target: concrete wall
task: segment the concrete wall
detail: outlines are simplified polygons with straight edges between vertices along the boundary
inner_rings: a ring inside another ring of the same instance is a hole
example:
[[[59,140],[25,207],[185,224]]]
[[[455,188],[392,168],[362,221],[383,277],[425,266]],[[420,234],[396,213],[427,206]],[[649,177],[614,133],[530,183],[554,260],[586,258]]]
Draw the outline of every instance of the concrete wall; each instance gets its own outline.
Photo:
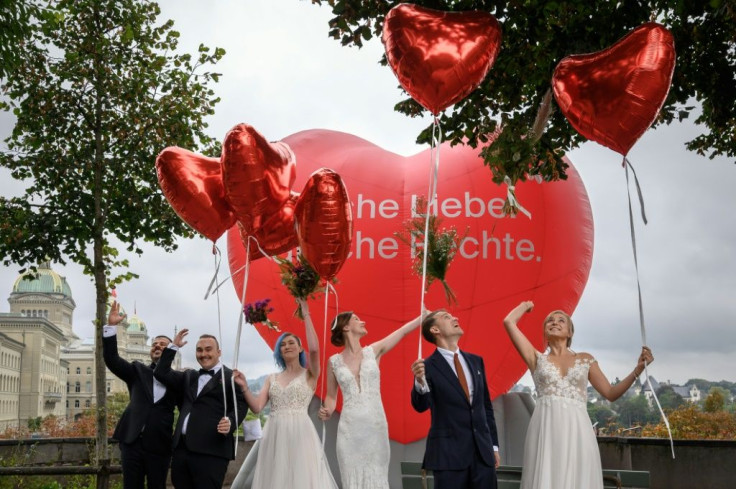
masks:
[[[736,485],[736,441],[675,440],[675,451],[676,459],[672,459],[669,441],[664,439],[618,438],[598,437],[603,468],[611,469],[645,470],[651,473],[651,489],[733,489]],[[93,439],[39,439],[35,440],[0,440],[0,459],[8,461],[13,460],[15,465],[52,464],[88,462]],[[422,441],[404,446],[392,443],[392,459],[399,460],[421,460],[424,445]],[[236,459],[230,463],[225,482],[225,488],[231,484],[253,445],[253,442],[240,439]],[[401,488],[399,467],[395,467],[392,460],[391,473],[391,488]],[[119,452],[115,443],[111,441],[114,463],[119,463]]]
[[[713,440],[674,440],[675,459],[673,459],[669,439],[633,438],[619,438],[599,437],[598,442],[601,454],[603,469],[621,469],[650,471],[651,489],[732,489],[736,487],[736,440],[727,441]]]

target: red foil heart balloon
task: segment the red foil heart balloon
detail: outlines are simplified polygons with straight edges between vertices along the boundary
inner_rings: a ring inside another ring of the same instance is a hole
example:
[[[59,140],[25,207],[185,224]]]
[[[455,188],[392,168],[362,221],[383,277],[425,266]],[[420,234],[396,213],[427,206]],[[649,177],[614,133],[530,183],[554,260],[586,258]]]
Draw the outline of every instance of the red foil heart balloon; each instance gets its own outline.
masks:
[[[383,29],[383,38],[388,62],[403,88],[419,103],[435,115],[464,98],[482,82],[495,60],[501,45],[501,29],[496,19],[490,13],[478,11],[456,12],[445,12],[403,3],[391,9],[386,16]]]
[[[656,23],[647,23],[635,29],[610,47],[600,52],[566,57],[555,68],[552,85],[556,100],[562,112],[577,131],[586,138],[597,142],[625,156],[636,142],[654,121],[666,98],[671,84],[675,62],[674,36],[664,27]]]
[[[535,308],[520,326],[537,348],[543,349],[543,319],[548,311],[560,308],[572,314],[585,286],[591,265],[593,245],[593,220],[582,180],[571,165],[567,180],[541,184],[530,181],[517,184],[516,195],[533,214],[534,219],[508,217],[502,212],[507,191],[494,183],[476,148],[442,144],[438,211],[446,226],[454,226],[461,234],[468,233],[449,269],[447,279],[458,297],[458,304],[452,308],[465,332],[459,346],[483,356],[492,397],[504,393],[528,370],[505,334],[502,322],[505,314],[523,300],[534,300]],[[338,276],[339,311],[354,310],[366,324],[368,333],[362,344],[369,346],[419,314],[421,279],[412,272],[411,249],[393,236],[410,216],[415,196],[426,196],[429,150],[407,157],[396,155],[355,136],[334,131],[308,130],[284,138],[298,159],[300,169],[295,188],[305,184],[311,171],[327,166],[339,174],[350,192],[354,232],[350,253]],[[412,384],[410,365],[417,357],[418,329],[381,359],[381,390],[392,439],[405,443],[425,438],[429,424],[429,413],[418,414],[411,408],[409,395]],[[280,281],[278,265],[267,259],[251,262],[246,302],[269,297],[275,310],[270,316],[285,329],[304,337],[303,322],[293,319],[294,301]],[[228,233],[228,255],[231,273],[243,267],[246,253],[236,228]],[[427,307],[433,310],[447,306],[441,285],[433,285],[426,296]],[[318,331],[324,323],[324,305],[309,308]],[[279,334],[261,327],[257,331],[272,347]],[[233,276],[238,301],[242,293],[243,271]],[[337,313],[333,294],[326,320],[331,321]],[[339,350],[331,345],[321,345],[327,357]],[[424,342],[424,357],[434,351],[432,346]]]
[[[235,223],[236,218],[231,208],[225,199],[220,160],[200,155],[178,147],[168,147],[159,154],[155,164],[159,183],[166,198],[176,213],[191,227],[214,242]]]
[[[302,254],[323,280],[332,280],[343,265],[349,253],[352,240],[352,214],[349,197],[340,175],[328,168],[321,168],[312,174],[306,184],[298,200],[295,210],[297,236]]]
[[[250,251],[250,259],[255,260],[263,257],[263,251],[269,255],[277,255],[288,251],[299,245],[295,228],[295,215],[294,210],[300,194],[292,191],[289,199],[283,204],[279,210],[271,215],[266,217],[261,227],[254,231],[253,236],[257,241],[258,247],[255,242],[251,242]],[[247,247],[248,234],[243,228],[242,224],[238,223],[238,229],[243,243]]]
[[[258,230],[272,214],[277,213],[290,198],[292,185],[296,177],[295,158],[290,148],[282,142],[270,143],[250,125],[240,124],[230,130],[224,139],[222,152],[223,178],[226,196],[245,232],[252,234]]]

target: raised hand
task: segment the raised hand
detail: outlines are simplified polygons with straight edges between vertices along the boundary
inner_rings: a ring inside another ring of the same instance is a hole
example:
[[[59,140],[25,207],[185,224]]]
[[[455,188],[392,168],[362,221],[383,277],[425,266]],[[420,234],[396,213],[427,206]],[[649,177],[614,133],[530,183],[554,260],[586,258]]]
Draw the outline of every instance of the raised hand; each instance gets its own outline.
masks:
[[[187,344],[187,342],[185,339],[189,332],[187,328],[184,328],[177,333],[172,343],[176,346],[180,348]]]
[[[117,301],[113,301],[108,317],[107,321],[107,325],[114,326],[122,322],[125,317],[125,313],[120,314],[120,305]]]
[[[635,375],[638,377],[644,371],[645,365],[649,365],[653,362],[654,358],[651,350],[647,347],[643,345],[642,351],[638,360],[636,368],[634,370]]]

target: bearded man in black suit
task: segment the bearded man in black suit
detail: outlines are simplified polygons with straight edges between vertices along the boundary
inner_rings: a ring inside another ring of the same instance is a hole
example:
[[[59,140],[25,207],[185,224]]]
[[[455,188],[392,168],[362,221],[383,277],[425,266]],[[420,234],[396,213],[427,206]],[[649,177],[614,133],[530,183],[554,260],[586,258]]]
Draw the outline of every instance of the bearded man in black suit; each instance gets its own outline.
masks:
[[[113,301],[108,318],[108,324],[103,331],[103,358],[108,369],[127,384],[130,400],[119,421],[112,437],[119,441],[123,474],[123,489],[142,489],[146,481],[148,489],[164,489],[172,454],[172,435],[174,419],[174,409],[179,400],[175,391],[168,389],[153,376],[154,368],[161,356],[162,352],[171,341],[167,336],[155,336],[150,350],[151,364],[144,364],[138,361],[129,362],[119,357],[117,343],[117,326],[125,317],[119,313],[119,304]]]

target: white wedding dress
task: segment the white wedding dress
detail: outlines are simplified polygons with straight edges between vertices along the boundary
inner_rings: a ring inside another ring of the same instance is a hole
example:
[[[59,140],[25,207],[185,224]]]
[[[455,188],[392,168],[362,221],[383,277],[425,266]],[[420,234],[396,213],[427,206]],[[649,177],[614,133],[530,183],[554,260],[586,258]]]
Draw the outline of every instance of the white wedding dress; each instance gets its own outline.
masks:
[[[576,359],[574,364],[563,377],[557,366],[549,361],[546,354],[537,353],[537,362],[533,377],[538,397],[528,428],[525,444],[521,489],[603,489],[600,453],[596,438],[587,411],[587,389],[589,368],[595,359]]]
[[[358,381],[344,362],[340,354],[333,355],[330,359],[332,369],[343,393],[343,405],[338,427],[336,446],[337,457],[340,468],[343,489],[389,489],[388,472],[390,453],[387,422],[381,399],[380,386],[380,371],[372,347],[368,346],[362,349],[363,357],[360,364]]]
[[[315,391],[307,384],[306,371],[295,378],[286,386],[279,384],[275,374],[271,374],[269,392],[271,411],[258,446],[257,458],[251,489],[337,489],[337,485],[332,475],[314,425],[306,412]],[[235,489],[245,486],[246,474],[239,474],[231,487]],[[246,470],[245,463],[240,472]]]

